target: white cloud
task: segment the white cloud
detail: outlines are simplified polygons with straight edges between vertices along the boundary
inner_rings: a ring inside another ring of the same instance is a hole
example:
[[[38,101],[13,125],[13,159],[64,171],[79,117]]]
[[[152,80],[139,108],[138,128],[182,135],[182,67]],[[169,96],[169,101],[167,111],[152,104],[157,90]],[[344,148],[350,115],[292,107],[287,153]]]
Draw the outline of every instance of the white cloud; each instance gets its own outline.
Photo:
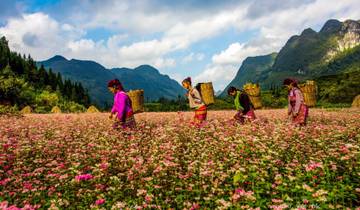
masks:
[[[212,64],[206,68],[203,72],[194,78],[195,83],[204,82],[214,82],[212,83],[217,86],[213,87],[217,90],[221,89],[225,89],[224,88],[227,82],[231,80],[235,77],[237,70],[234,66],[235,65],[214,65]]]
[[[137,34],[141,33],[145,34],[161,32],[162,33],[167,31],[179,22],[188,23],[223,12],[231,11],[236,7],[241,8],[251,0],[238,1],[236,0],[225,1],[209,0],[205,3],[201,1],[184,1],[150,0],[138,0],[140,1],[124,0],[120,1],[116,0],[102,0],[80,1],[75,4],[69,0],[64,0],[59,3],[49,10],[56,16],[66,21],[85,29],[101,27],[106,29],[126,31]]]
[[[212,59],[213,63],[216,64],[222,65],[237,64],[249,56],[256,55],[259,53],[260,49],[256,47],[251,46],[247,46],[244,44],[237,43],[233,43],[225,50],[219,53],[220,54],[215,54]]]
[[[195,60],[196,61],[202,61],[205,57],[206,56],[202,53],[195,53],[193,52],[187,55],[188,56],[183,57],[182,62],[182,63],[186,64],[191,62]]]
[[[81,38],[86,32],[78,30],[73,26],[69,24],[61,24],[47,15],[42,13],[34,13],[32,14],[25,14],[18,18],[9,19],[7,24],[4,27],[0,27],[0,34],[6,36],[9,41],[11,50],[27,54],[31,54],[34,59],[39,60],[44,60],[54,55],[59,54],[66,56],[64,57],[90,60],[94,60],[109,67],[120,67],[118,66],[135,67],[144,64],[149,64],[161,68],[173,67],[177,64],[174,59],[162,58],[170,49],[173,46],[167,41],[162,42],[155,40],[144,42],[134,43],[128,46],[124,46],[121,42],[128,38],[128,34],[120,34],[109,37],[106,41],[102,40],[95,42],[94,40]]]
[[[9,44],[12,50],[27,54],[31,54],[35,59],[45,59],[49,57],[49,55],[62,54],[67,50],[66,48],[68,41],[76,39],[82,36],[84,32],[76,29],[66,24],[61,24],[51,18],[47,15],[42,13],[35,13],[31,14],[25,14],[18,18],[11,18],[5,26],[0,28],[0,34],[5,35],[9,41]]]
[[[93,40],[85,39],[80,39],[82,40],[71,42],[68,45],[68,46],[71,51],[75,53],[81,51],[85,51],[94,50],[96,44]]]
[[[162,58],[159,58],[155,60],[154,66],[158,68],[162,68],[173,67],[176,65],[176,61],[174,59],[170,58],[166,59]]]
[[[122,41],[123,41],[129,38],[128,34],[121,34],[117,35],[114,35],[109,38],[108,37],[107,43],[107,47],[111,49],[115,49],[120,47],[122,43]]]
[[[223,90],[228,83],[234,78],[241,64],[244,59],[250,56],[256,56],[271,52],[271,47],[266,47],[263,45],[257,45],[262,42],[244,43],[240,43],[236,42],[229,45],[229,47],[217,54],[213,55],[211,64],[207,66],[203,72],[194,78],[198,82],[202,82],[210,80],[215,84],[215,90]]]

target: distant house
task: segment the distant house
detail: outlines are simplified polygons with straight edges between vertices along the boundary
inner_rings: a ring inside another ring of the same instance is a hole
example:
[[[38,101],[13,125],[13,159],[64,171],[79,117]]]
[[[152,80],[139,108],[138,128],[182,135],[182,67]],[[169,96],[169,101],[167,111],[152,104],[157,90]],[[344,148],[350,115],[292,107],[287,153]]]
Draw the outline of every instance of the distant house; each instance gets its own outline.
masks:
[[[299,68],[297,72],[297,74],[305,75],[305,71],[300,68]]]

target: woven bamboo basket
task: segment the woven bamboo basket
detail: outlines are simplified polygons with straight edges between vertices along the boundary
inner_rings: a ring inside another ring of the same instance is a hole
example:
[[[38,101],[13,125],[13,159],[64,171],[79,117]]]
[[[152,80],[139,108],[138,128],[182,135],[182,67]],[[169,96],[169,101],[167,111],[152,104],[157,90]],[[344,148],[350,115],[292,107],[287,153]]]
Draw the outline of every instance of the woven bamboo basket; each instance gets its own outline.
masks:
[[[352,105],[353,108],[360,108],[360,95],[357,95],[354,99]]]
[[[132,90],[127,93],[130,98],[131,99],[133,112],[136,113],[143,112],[144,110],[144,90]]]
[[[249,96],[250,100],[252,103],[255,109],[260,109],[262,107],[262,103],[261,98],[260,96]]]
[[[20,112],[23,114],[31,114],[33,111],[31,107],[29,106],[25,106]]]
[[[93,106],[91,106],[87,109],[87,113],[99,113],[100,112],[96,107],[92,105]]]
[[[62,113],[61,109],[57,106],[55,106],[51,109],[51,113]]]
[[[260,92],[261,92],[259,84],[254,84],[248,83],[244,85],[243,88],[248,95],[251,96],[260,96]]]
[[[209,82],[205,83],[200,83],[200,87],[201,95],[203,100],[206,105],[214,104],[215,102],[215,98],[214,91],[213,87],[212,82]]]
[[[307,106],[312,107],[316,105],[316,85],[315,81],[311,81],[307,80],[305,84],[300,85],[299,87],[303,94],[305,103]]]
[[[259,84],[254,84],[248,83],[243,86],[244,91],[247,93],[255,109],[258,109],[262,107],[262,103],[260,95],[261,91]]]

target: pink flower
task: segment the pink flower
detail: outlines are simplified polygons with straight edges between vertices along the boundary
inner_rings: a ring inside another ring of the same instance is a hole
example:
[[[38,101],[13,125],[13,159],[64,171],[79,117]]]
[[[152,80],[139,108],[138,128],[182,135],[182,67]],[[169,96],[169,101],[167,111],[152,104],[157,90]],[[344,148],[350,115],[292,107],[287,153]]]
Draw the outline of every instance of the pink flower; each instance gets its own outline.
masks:
[[[4,201],[0,202],[0,209],[7,209],[8,203],[7,201]]]
[[[10,178],[5,178],[7,179],[4,179],[0,181],[0,185],[5,186],[10,180]]]
[[[97,200],[96,200],[95,204],[97,205],[101,205],[105,203],[105,199],[99,199]]]
[[[272,199],[272,202],[275,203],[283,203],[283,200],[279,199]]]
[[[24,182],[23,185],[24,188],[28,190],[31,190],[33,188],[31,183],[29,182]]]
[[[196,203],[194,203],[190,209],[191,210],[193,210],[200,209],[200,205]]]
[[[14,205],[7,207],[6,210],[21,210],[21,208],[19,208]]]
[[[145,201],[148,203],[152,201],[152,196],[150,195],[146,195],[145,197]]]
[[[340,146],[340,151],[342,154],[346,154],[350,152],[350,151],[346,145],[342,145],[344,146]]]
[[[288,208],[288,205],[284,204],[282,204],[278,206],[274,205],[270,206],[270,209],[277,210],[282,210]]]
[[[80,175],[77,175],[75,178],[76,181],[80,182],[81,181],[85,181],[93,179],[93,176],[90,174],[84,174]]]
[[[315,163],[317,162],[309,162],[311,163],[306,166],[306,171],[311,171],[316,169],[317,168],[322,168],[322,163],[321,162]]]
[[[101,169],[104,170],[108,169],[109,164],[107,163],[101,163],[100,166]]]
[[[238,189],[237,190],[236,188],[235,193],[241,196],[245,195],[246,194],[245,190],[244,190],[240,188]]]

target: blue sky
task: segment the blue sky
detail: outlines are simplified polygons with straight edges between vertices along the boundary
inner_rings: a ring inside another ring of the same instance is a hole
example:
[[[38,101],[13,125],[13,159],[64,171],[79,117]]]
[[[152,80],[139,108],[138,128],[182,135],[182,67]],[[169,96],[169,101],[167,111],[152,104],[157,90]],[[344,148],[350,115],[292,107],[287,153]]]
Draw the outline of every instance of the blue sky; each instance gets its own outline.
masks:
[[[186,0],[180,1],[172,0],[77,0],[0,0],[0,35],[5,35],[9,41],[12,50],[31,55],[37,60],[44,60],[58,54],[67,58],[94,60],[108,68],[119,67],[128,67],[132,68],[144,64],[149,64],[154,66],[162,72],[179,81],[184,77],[191,76],[195,82],[213,81],[216,90],[221,90],[233,79],[243,60],[247,57],[278,52],[290,36],[299,34],[306,28],[310,27],[318,31],[328,19],[338,19],[342,21],[349,19],[360,19],[358,0],[305,0],[301,1],[295,0]]]

